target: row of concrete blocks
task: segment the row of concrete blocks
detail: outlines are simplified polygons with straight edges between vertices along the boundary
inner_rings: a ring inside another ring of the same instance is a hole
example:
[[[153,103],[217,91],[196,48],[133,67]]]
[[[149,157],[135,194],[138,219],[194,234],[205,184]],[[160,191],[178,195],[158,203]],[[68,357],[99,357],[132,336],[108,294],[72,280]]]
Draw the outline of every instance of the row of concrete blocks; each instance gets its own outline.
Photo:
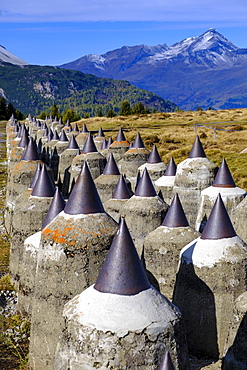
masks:
[[[181,230],[177,224],[176,227],[172,226],[163,225],[162,228],[160,225],[162,221],[161,222],[159,218],[158,228],[157,230],[158,234],[154,235],[154,239],[149,243],[151,243],[150,248],[146,245],[144,241],[144,259],[146,263],[149,276],[149,277],[153,284],[154,285],[156,284],[160,289],[162,293],[166,293],[165,291],[167,290],[167,295],[171,300],[173,287],[174,286],[175,272],[176,267],[173,266],[177,266],[178,257],[179,251],[181,248],[183,246],[188,242],[192,240],[197,236],[195,231],[191,231],[191,229],[188,225],[184,226],[183,225]],[[39,234],[40,236],[35,235],[35,234],[30,237],[28,241],[25,241],[25,248],[24,248],[27,254],[29,254],[29,258],[31,258],[32,262],[30,264],[26,263],[26,267],[27,265],[29,270],[31,264],[32,267],[32,270],[37,270],[37,263],[32,263],[34,262],[33,259],[34,255],[38,253],[37,249],[42,245],[42,248],[40,249],[43,249],[43,245],[45,242],[45,246],[47,242],[49,245],[48,250],[46,250],[46,257],[48,252],[49,258],[56,260],[57,258],[60,259],[61,255],[61,249],[60,247],[60,251],[56,250],[57,251],[52,250],[52,245],[51,241],[49,244],[47,241],[49,239],[48,235],[50,235],[50,232],[53,236],[52,235],[53,245],[55,240],[56,247],[58,242],[58,244],[64,243],[64,240],[62,239],[67,239],[67,236],[70,241],[69,247],[65,241],[66,247],[62,246],[64,247],[62,248],[66,250],[66,258],[71,257],[73,257],[74,260],[76,255],[75,250],[75,246],[72,241],[75,240],[75,236],[73,235],[73,238],[70,234],[71,230],[71,226],[67,227],[65,225],[67,221],[70,225],[72,221],[71,221],[70,217],[66,216],[64,220],[64,214],[62,218],[60,221],[63,228],[62,230],[60,225],[60,228],[57,223],[54,220],[56,226],[55,231],[55,233],[50,231],[49,232],[45,232],[43,231],[47,229],[46,228]],[[146,228],[146,229],[144,232],[145,234],[145,231],[147,236],[148,231],[146,230],[148,229],[150,225],[149,224],[151,223],[157,212],[156,213],[152,213],[153,211],[148,210],[150,211],[148,212],[152,214],[151,215],[148,219],[148,215],[145,212],[145,211],[150,205],[149,201],[151,198],[152,202],[152,206],[153,204],[154,208],[156,212],[156,206],[154,206],[154,199],[158,198],[154,195],[155,194],[150,195],[150,191],[149,186],[150,188],[150,183],[147,187],[147,185],[144,186],[145,190],[146,191],[148,187],[149,191],[149,192],[148,196],[136,195],[129,199],[134,199],[134,203],[130,204],[129,202],[129,206],[126,208],[129,208],[129,211],[131,211],[134,204],[135,204],[139,203],[137,207],[137,208],[139,207],[138,211],[135,211],[132,215],[132,219],[131,217],[128,221],[127,218],[127,214],[126,216],[126,220],[128,225],[130,225],[130,229],[134,239],[135,239],[135,229],[131,230],[132,229],[132,225],[137,224],[138,224],[140,220],[138,220],[138,214],[141,214],[141,219],[144,220],[144,228],[142,225],[142,230]],[[222,358],[223,349],[221,348],[217,350],[216,349],[215,341],[217,342],[217,338],[214,337],[215,340],[214,341],[212,341],[212,336],[211,338],[209,334],[209,339],[206,340],[204,337],[204,341],[199,341],[200,344],[199,347],[209,347],[207,346],[211,343],[209,342],[215,343],[210,346],[209,345],[210,351],[209,349],[205,349],[204,352],[200,353],[201,349],[196,348],[194,341],[194,336],[190,335],[192,336],[188,336],[189,340],[189,344],[193,343],[192,349],[190,344],[190,350],[193,354],[193,352],[197,355],[199,355],[215,357],[219,356],[219,351]],[[32,363],[32,358],[34,359],[35,357],[35,360],[33,360],[35,364],[36,367],[39,355],[37,355],[37,351],[39,352],[38,348],[37,347],[40,347],[40,352],[42,352],[43,353],[44,356],[42,361],[41,362],[41,366],[44,366],[44,357],[48,356],[46,355],[44,355],[46,353],[47,354],[47,348],[45,352],[44,349],[41,345],[41,342],[45,343],[47,342],[48,334],[47,332],[37,340],[37,334],[34,329],[32,334],[31,337],[32,339],[32,335],[33,335],[33,342],[37,341],[36,342],[36,346],[35,350],[33,350],[34,354],[36,351],[36,354],[32,355],[32,341],[31,339],[30,353],[30,363]],[[35,311],[35,315],[36,317],[32,318],[32,327],[34,327],[35,329],[35,324],[36,326],[36,331],[39,326],[40,328],[40,322],[48,321],[47,320],[47,318],[44,318],[44,311],[46,311],[47,309],[47,305],[44,310],[41,310],[42,311],[41,315],[42,319],[38,318],[39,315],[38,315],[36,311],[38,310],[40,313],[40,306],[38,305],[41,305],[45,303],[42,301],[43,303],[41,304],[40,299],[38,301],[39,302],[37,306],[36,304],[36,310],[32,309]],[[55,294],[54,287],[53,288],[49,288],[47,294],[48,294],[48,297],[52,297],[50,301],[54,301],[54,297],[61,294],[63,296],[64,296],[65,292],[61,293],[58,287],[56,282],[55,286],[58,290]],[[70,280],[66,278],[66,283],[65,285],[63,284],[65,288],[66,294],[66,298],[61,299],[61,302],[59,303],[66,301],[68,298],[69,300],[68,293],[68,292],[66,284],[67,284],[68,284],[69,288],[71,288],[72,280],[74,284],[74,282],[75,276],[70,282],[67,280]],[[87,269],[92,262],[93,271],[95,267],[95,263],[97,266],[98,264],[101,265],[100,261],[97,258],[97,262],[95,257],[94,255],[94,258],[90,258],[90,263],[88,262],[89,264],[87,267]],[[175,231],[178,235],[178,239],[180,239],[183,245],[180,245],[180,246],[175,242],[174,237],[175,233],[174,235],[170,235],[168,234]],[[85,248],[79,247],[80,243],[81,245],[85,245],[85,241],[81,243],[79,234],[77,235],[78,239],[76,242],[77,246],[78,245],[80,253],[84,251],[82,250]],[[54,274],[54,276],[49,274],[45,276],[44,277],[45,280],[42,281],[46,281],[48,283],[51,279],[57,281]],[[46,284],[43,288],[43,292],[40,292],[40,288],[41,289],[39,286],[38,291],[40,293],[35,293],[35,296],[39,295],[39,298],[41,297],[41,295],[44,300],[44,288],[45,290],[47,289],[47,285]],[[38,278],[36,274],[35,276],[35,271],[33,271],[32,277],[34,278],[36,282],[34,285],[35,285],[36,287],[37,279],[40,284],[41,280],[41,275],[40,277],[38,273]],[[83,289],[82,287],[78,288],[82,290],[87,286],[89,285],[89,279],[84,278],[85,281],[83,283]],[[187,231],[188,230],[190,230],[190,237],[191,239],[186,241],[186,238],[183,239],[184,235]],[[50,273],[50,270],[54,268],[54,266],[50,266],[45,268],[43,266],[42,270],[43,272],[46,271],[46,275],[47,273],[47,269]],[[56,332],[54,337],[52,337],[52,333],[49,337],[49,342],[50,340],[54,343],[57,335],[57,332]],[[61,271],[60,269],[61,268],[63,271],[63,269],[68,270],[68,266],[67,268],[66,265],[64,267],[60,266],[61,267],[57,266],[55,262],[55,264],[57,269],[58,269],[57,274],[60,270]],[[86,229],[85,226],[85,225],[83,226],[86,234],[89,232],[90,233],[89,229],[90,230],[93,230],[89,228],[89,226],[88,224]],[[181,296],[182,296],[180,292],[179,295],[174,295],[177,296],[176,301],[177,301],[176,303],[180,301],[181,301]],[[49,312],[51,312],[51,316],[52,318],[50,322],[50,325],[52,321],[53,323],[53,318],[54,318],[52,314],[52,310],[50,306],[48,306],[49,308]],[[191,313],[195,309],[192,307],[188,310],[190,311],[189,315],[187,312],[187,316],[191,316]],[[76,293],[73,289],[75,289],[74,287],[72,290],[74,292],[70,293],[70,296],[72,296],[79,292],[78,291],[78,289]],[[57,310],[56,303],[54,307],[53,306],[54,312],[54,317]],[[201,332],[201,327],[200,324],[197,328],[197,332]],[[24,273],[20,275],[24,276],[28,275],[26,270],[22,272]],[[179,305],[182,311],[182,314],[184,310],[185,310],[183,306],[183,311],[182,308],[182,303],[180,302],[180,304]],[[177,197],[175,202],[175,200],[174,199],[174,203],[175,205],[179,204]],[[80,217],[76,216],[78,217],[72,216],[76,218],[77,225],[79,223],[78,219],[80,219]],[[96,278],[96,277],[94,273],[94,277],[92,280],[94,281],[90,281],[90,283],[95,282]],[[192,315],[193,317],[197,317],[199,315],[196,315],[196,308],[195,311],[193,315]],[[238,289],[237,296],[243,287],[241,283],[241,287],[239,291]],[[217,315],[219,312],[222,313],[221,310],[220,312],[217,304]],[[187,329],[187,333],[191,331],[191,327],[190,327],[188,328]],[[152,230],[153,230],[158,226],[151,226]],[[178,359],[174,358],[174,362],[175,360],[176,364],[178,363]],[[186,263],[187,266],[187,264],[191,267],[191,263],[192,263],[191,261],[188,263]],[[180,365],[180,368],[188,368],[186,367],[182,367],[186,365]],[[198,157],[198,162],[202,160],[201,157]],[[48,345],[48,352],[52,351],[51,350],[51,349]],[[44,239],[40,245],[40,239],[44,238]],[[173,251],[176,256],[173,257],[172,255]],[[164,243],[163,244],[164,240],[165,239],[168,244]],[[224,329],[226,332],[227,323],[225,325],[225,329]],[[60,276],[61,281],[63,281],[65,280],[61,277]],[[50,326],[48,323],[48,330],[50,330]],[[73,233],[75,232],[74,228],[72,226]],[[96,231],[91,231],[91,233],[95,234],[95,232]],[[46,298],[45,301],[46,302],[45,305],[47,304],[47,299],[49,298]],[[225,343],[223,343],[223,345],[225,351]],[[99,257],[99,253],[97,252],[97,256],[98,258]],[[24,295],[28,296],[27,291]],[[218,328],[217,326],[217,330],[222,325],[220,324]],[[143,235],[141,235],[141,239],[143,240]],[[224,292],[220,292],[221,297],[223,293]],[[63,307],[63,304],[60,304],[60,310],[62,305]],[[139,201],[145,201],[140,205],[141,202]],[[50,289],[52,289],[52,294],[49,290]],[[223,342],[226,339],[224,334],[224,338]],[[28,208],[36,208],[32,206]],[[141,253],[141,249],[139,249],[139,253]],[[164,213],[164,206],[163,208],[163,215]],[[86,217],[83,217],[85,223],[85,219]],[[95,225],[93,229],[96,230]],[[170,243],[170,248],[168,248],[168,246]],[[198,307],[196,305],[196,304],[192,306]],[[45,333],[44,325],[42,331],[43,329]],[[220,347],[222,347],[222,343],[221,342]],[[167,237],[165,238],[164,238],[164,234]],[[159,200],[159,203],[163,201]],[[173,208],[175,207],[171,207],[171,211]],[[93,223],[91,221],[91,227]],[[157,244],[157,250],[155,247]],[[45,262],[46,265],[49,262]],[[176,215],[175,219],[178,218]],[[227,236],[228,241],[230,240]],[[44,263],[43,261],[40,266]],[[141,199],[143,198],[148,198],[146,199]],[[108,244],[108,249],[109,247],[109,242]],[[191,275],[191,270],[190,272],[190,277]],[[183,274],[181,275],[180,273],[180,276],[183,276]],[[212,304],[210,306],[212,309]],[[212,315],[212,314],[213,310],[211,313],[211,317]],[[215,348],[212,350],[213,346]],[[168,269],[171,267],[171,270]],[[91,187],[93,186],[91,183]],[[162,229],[159,230],[159,227],[160,228]],[[42,237],[42,233],[44,234]],[[51,254],[53,257],[51,258]],[[38,257],[41,258],[42,261],[42,257]],[[87,256],[87,262],[88,260],[88,258]],[[20,286],[20,290],[21,292],[21,288]],[[189,326],[191,326],[190,324],[189,322]],[[47,360],[48,362],[49,364],[49,360]],[[151,368],[153,367],[149,367],[147,368]],[[51,284],[52,285],[55,285],[53,284],[55,283]],[[33,346],[35,347],[34,343]],[[177,207],[176,205],[175,209]],[[97,235],[98,233],[98,232],[96,233]],[[158,243],[159,241],[160,243],[160,244]],[[45,249],[47,248],[45,247],[44,247]],[[28,260],[29,259],[25,260],[28,261]],[[235,295],[237,294],[235,293],[234,293]],[[211,327],[210,332],[212,328]],[[98,366],[96,362],[96,365]],[[152,194],[152,189],[151,192]],[[128,199],[127,202],[129,201]],[[144,217],[145,214],[145,219]],[[30,242],[31,239],[31,244]],[[183,263],[182,266],[184,265]],[[85,265],[84,268],[85,270]],[[153,273],[152,271],[153,268]],[[164,271],[159,271],[162,270]],[[167,269],[167,274],[166,272]],[[207,273],[208,275],[208,270]],[[25,282],[24,285],[25,287]],[[194,157],[193,159],[195,159]],[[139,200],[138,198],[139,196]],[[19,203],[18,201],[17,203]],[[14,211],[13,213],[15,213]],[[90,216],[86,216],[88,217]],[[136,239],[138,239],[137,237]],[[37,241],[38,239],[38,243]],[[172,244],[171,242],[172,240]],[[59,246],[61,247],[61,245]],[[39,253],[41,253],[40,251]],[[93,253],[95,254],[95,252]],[[162,258],[163,256],[163,260]],[[157,257],[157,261],[156,259]],[[95,271],[93,272],[95,273]],[[165,274],[164,272],[165,270]],[[172,280],[173,278],[173,282]],[[225,288],[224,286],[223,288]],[[177,297],[179,296],[179,298]],[[42,341],[41,339],[42,337]],[[53,345],[54,348],[54,344]],[[174,353],[173,356],[174,357]],[[48,364],[47,366],[49,366]],[[188,366],[187,364],[186,366]],[[59,368],[58,366],[57,368]],[[66,368],[65,366],[64,368]],[[110,366],[109,368],[111,368]],[[123,366],[122,368],[124,368]],[[145,368],[144,366],[143,368]],[[153,368],[155,368],[154,366]],[[167,207],[166,208],[167,210]],[[78,216],[78,213],[77,214]],[[66,219],[66,222],[65,221]],[[16,225],[16,222],[15,223]],[[138,230],[138,227],[137,228]],[[83,231],[83,228],[82,229]],[[89,231],[86,231],[87,230]],[[167,234],[169,235],[166,235]],[[44,236],[45,235],[47,236]],[[97,237],[98,239],[98,236]],[[106,246],[105,247],[106,249]],[[103,264],[103,261],[102,262]],[[207,268],[206,269],[207,271]],[[200,270],[201,272],[201,269]],[[84,273],[85,275],[85,272]],[[88,275],[88,272],[87,273]],[[29,278],[30,280],[30,277]],[[234,281],[234,278],[233,279]],[[28,287],[28,284],[27,285]],[[179,287],[179,284],[178,285]],[[169,289],[170,288],[172,289]],[[182,290],[183,292],[183,289]],[[93,291],[94,293],[94,290]],[[194,297],[194,294],[193,295]],[[232,297],[231,298],[232,300]],[[35,299],[34,300],[35,302]],[[204,304],[203,305],[204,307]],[[231,307],[232,309],[232,306]],[[196,322],[196,319],[195,320]],[[47,328],[46,329],[47,331]],[[217,344],[218,346],[218,343]],[[42,356],[41,357],[42,359]],[[149,364],[150,366],[150,363]]]

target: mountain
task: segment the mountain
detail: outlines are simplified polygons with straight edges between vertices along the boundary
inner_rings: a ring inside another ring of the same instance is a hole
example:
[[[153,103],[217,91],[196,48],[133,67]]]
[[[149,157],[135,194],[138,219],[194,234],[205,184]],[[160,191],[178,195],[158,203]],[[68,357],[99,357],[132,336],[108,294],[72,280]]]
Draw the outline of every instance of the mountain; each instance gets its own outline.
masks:
[[[174,111],[177,107],[175,104],[160,97],[153,93],[138,88],[125,81],[118,81],[110,79],[97,77],[93,75],[87,74],[77,71],[62,69],[56,67],[44,66],[38,66],[19,64],[18,58],[11,58],[13,63],[0,61],[0,95],[10,102],[20,111],[25,114],[38,115],[41,111],[45,111],[55,103],[62,112],[70,108],[75,109],[77,113],[83,116],[85,112],[94,115],[100,108],[105,115],[109,109],[113,109],[117,112],[119,112],[123,100],[128,100],[132,106],[140,102],[148,108],[163,111]]]
[[[15,65],[24,66],[22,65],[27,65],[29,64],[14,55],[8,51],[7,51],[5,47],[0,45],[0,63],[2,62],[9,63]]]
[[[215,29],[210,29],[200,36],[188,38],[170,46],[164,45],[152,46],[141,45],[130,47],[126,46],[106,53],[102,55],[87,55],[75,61],[61,65],[60,67],[90,73],[100,77],[105,77],[126,80],[138,87],[151,91],[166,99],[173,101],[180,107],[187,110],[194,109],[198,106],[205,108],[211,107],[216,109],[225,108],[247,107],[247,82],[244,78],[247,71],[247,49],[242,49],[237,47]]]

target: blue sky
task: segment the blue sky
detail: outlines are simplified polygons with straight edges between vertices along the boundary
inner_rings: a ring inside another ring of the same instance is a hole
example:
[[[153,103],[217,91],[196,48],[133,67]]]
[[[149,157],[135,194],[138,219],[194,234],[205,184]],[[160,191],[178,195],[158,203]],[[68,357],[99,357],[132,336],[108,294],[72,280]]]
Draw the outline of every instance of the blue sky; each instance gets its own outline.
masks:
[[[102,54],[108,51],[127,45],[131,46],[139,44],[156,45],[165,43],[170,45],[185,38],[199,35],[211,27],[215,28],[225,36],[237,46],[247,48],[247,0],[241,0],[168,0],[48,0],[39,1],[35,0],[0,0],[0,43],[9,51],[30,64],[49,65],[57,65],[74,60],[86,54]]]

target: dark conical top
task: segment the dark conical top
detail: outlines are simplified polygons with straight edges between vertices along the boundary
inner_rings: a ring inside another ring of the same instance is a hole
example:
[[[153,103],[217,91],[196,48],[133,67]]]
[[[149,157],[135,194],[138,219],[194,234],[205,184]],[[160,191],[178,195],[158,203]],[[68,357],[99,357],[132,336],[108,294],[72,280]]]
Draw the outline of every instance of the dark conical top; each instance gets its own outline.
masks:
[[[115,140],[115,141],[119,142],[124,141],[126,141],[125,135],[124,134],[122,128],[120,128],[117,136]]]
[[[231,174],[231,173],[226,162],[224,158],[223,158],[222,162],[212,185],[214,187],[221,187],[232,188],[236,186]]]
[[[174,161],[173,157],[172,156],[169,162],[165,171],[164,176],[175,176],[176,174],[177,167]]]
[[[157,370],[175,370],[175,368],[172,362],[170,355],[168,351],[165,351],[165,352],[161,360],[161,362]]]
[[[54,135],[51,129],[49,129],[47,137],[47,141],[50,142],[52,140],[53,140]]]
[[[201,237],[201,239],[215,239],[230,238],[237,235],[234,229],[223,202],[220,194],[219,194],[216,200],[213,208],[206,224],[203,230]]]
[[[74,186],[64,210],[65,213],[73,215],[80,214],[104,213],[104,209],[96,188],[86,161],[83,164],[81,171]]]
[[[194,142],[193,146],[189,154],[189,158],[205,158],[206,156],[206,155],[203,148],[200,140],[198,136],[196,136],[196,138]]]
[[[20,128],[17,134],[17,138],[21,138],[23,134],[24,129],[26,129],[25,124],[22,124],[21,126],[20,124]]]
[[[145,168],[136,188],[135,193],[136,196],[147,197],[153,197],[157,195],[152,182],[150,178],[149,174],[146,168]]]
[[[32,137],[30,137],[29,140],[29,142],[25,149],[25,150],[21,158],[21,160],[29,161],[40,160],[39,155],[36,144],[35,143]]]
[[[65,202],[60,191],[58,187],[57,187],[55,191],[55,193],[49,208],[46,216],[44,220],[42,225],[42,229],[46,227],[64,208],[66,203]]]
[[[71,123],[70,125],[69,119],[68,119],[64,127],[68,127],[71,128]]]
[[[48,137],[49,131],[50,130],[46,127],[45,131],[44,129],[43,137]]]
[[[39,161],[35,172],[30,185],[29,188],[32,189],[33,189],[40,174],[41,170],[42,166],[41,168],[41,164]]]
[[[77,123],[75,123],[72,131],[75,132],[79,132],[79,129]]]
[[[69,141],[67,136],[64,130],[63,129],[60,135],[59,141],[62,142],[68,142]]]
[[[135,149],[140,148],[145,148],[144,144],[141,137],[140,133],[138,132],[134,142],[132,148],[137,148]]]
[[[98,151],[96,147],[92,136],[90,132],[87,137],[86,141],[83,147],[82,152],[83,153],[97,152]]]
[[[69,142],[67,149],[77,149],[78,151],[79,147],[73,134],[72,135]]]
[[[84,133],[88,133],[89,132],[86,126],[86,124],[83,124],[83,126],[81,132]]]
[[[159,154],[155,144],[154,144],[151,152],[148,159],[147,163],[153,164],[162,162]]]
[[[29,140],[29,136],[28,132],[26,128],[24,128],[23,131],[20,142],[19,141],[18,147],[20,147],[25,148],[28,144]]]
[[[97,134],[97,137],[105,137],[102,127],[101,126]]]
[[[53,139],[51,140],[55,140],[59,141],[60,140],[57,130],[54,131]]]
[[[132,196],[130,191],[126,183],[123,175],[120,175],[120,177],[113,194],[112,198],[115,199],[128,199]]]
[[[124,219],[122,218],[120,222],[119,228],[115,236],[110,249],[100,272],[94,287],[97,290],[101,292],[122,295],[135,295],[151,287],[148,280],[127,227]]]
[[[111,136],[108,140],[107,146],[107,150],[109,147],[113,142],[112,138]]]
[[[101,150],[107,149],[108,145],[108,142],[106,138],[105,137],[102,143]]]
[[[43,197],[53,197],[55,192],[55,188],[53,183],[47,170],[45,165],[43,165],[42,170],[41,168],[40,174],[34,186],[31,194],[32,196]]]
[[[189,226],[188,222],[186,217],[181,203],[178,194],[175,194],[173,198],[172,202],[169,208],[163,221],[162,226],[173,227],[185,227]]]
[[[120,175],[120,173],[117,165],[113,155],[111,152],[110,154],[107,161],[106,165],[103,172],[103,175]]]

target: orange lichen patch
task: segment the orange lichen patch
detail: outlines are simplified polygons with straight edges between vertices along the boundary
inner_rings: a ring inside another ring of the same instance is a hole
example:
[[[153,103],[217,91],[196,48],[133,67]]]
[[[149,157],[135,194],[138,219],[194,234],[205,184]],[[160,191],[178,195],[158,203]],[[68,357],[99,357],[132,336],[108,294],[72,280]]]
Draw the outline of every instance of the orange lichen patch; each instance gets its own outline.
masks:
[[[109,146],[112,147],[125,146],[129,146],[129,142],[127,141],[115,141]]]
[[[147,149],[143,148],[131,148],[125,153],[132,153],[136,154],[141,152],[142,153],[150,154],[149,153],[149,151]]]
[[[66,227],[62,230],[57,229],[53,230],[52,230],[48,228],[45,228],[42,232],[43,235],[47,235],[44,237],[47,239],[51,238],[57,243],[66,243],[66,239],[65,237],[67,236],[68,232],[72,230],[72,227]]]

